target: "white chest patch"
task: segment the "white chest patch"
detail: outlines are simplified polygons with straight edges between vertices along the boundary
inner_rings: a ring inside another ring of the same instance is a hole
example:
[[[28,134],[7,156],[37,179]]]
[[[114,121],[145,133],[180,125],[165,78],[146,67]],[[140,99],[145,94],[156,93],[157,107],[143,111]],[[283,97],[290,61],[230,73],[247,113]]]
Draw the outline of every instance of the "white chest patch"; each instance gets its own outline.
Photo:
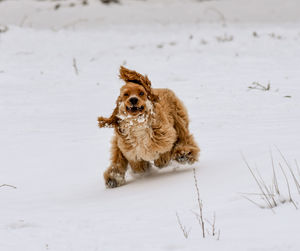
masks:
[[[159,156],[159,154],[151,149],[152,141],[152,136],[153,132],[148,119],[148,116],[143,114],[135,118],[131,117],[122,118],[119,129],[123,137],[119,139],[118,145],[125,156],[128,160],[136,161],[141,160],[149,161],[157,159]]]

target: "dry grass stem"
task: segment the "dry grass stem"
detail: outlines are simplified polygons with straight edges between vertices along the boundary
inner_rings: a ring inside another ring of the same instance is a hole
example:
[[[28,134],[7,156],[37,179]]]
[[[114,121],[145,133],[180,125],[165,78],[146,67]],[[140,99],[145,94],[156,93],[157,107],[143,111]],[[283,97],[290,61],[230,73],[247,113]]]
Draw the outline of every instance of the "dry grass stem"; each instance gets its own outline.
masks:
[[[288,202],[293,204],[293,206],[298,210],[297,204],[293,198],[289,178],[291,177],[294,182],[298,192],[300,195],[300,182],[299,184],[300,175],[297,176],[297,173],[293,169],[287,160],[278,147],[276,147],[287,168],[289,171],[290,175],[288,176],[283,165],[279,161],[278,165],[285,180],[285,187],[284,192],[282,190],[279,186],[278,178],[279,176],[274,164],[274,161],[271,149],[270,152],[272,168],[272,181],[271,185],[267,185],[267,184],[258,170],[256,169],[255,173],[242,153],[242,157],[244,161],[256,183],[260,191],[261,192],[255,193],[242,193],[242,197],[246,199],[257,206],[261,208],[269,208],[274,212],[273,208],[279,206],[279,204],[283,204]],[[249,198],[251,195],[255,196],[259,196],[263,203],[257,201]],[[296,160],[295,161],[296,166],[298,174],[300,174],[299,166]]]
[[[285,157],[278,147],[276,146],[277,151],[278,151],[285,163],[288,168],[293,179],[298,192],[300,195],[300,186],[299,182],[296,177],[293,170]],[[299,172],[299,170],[297,164],[296,162],[296,165]]]
[[[77,59],[73,58],[73,67],[76,75],[79,75],[79,73],[76,60]]]
[[[206,232],[217,240],[221,239],[220,238],[220,230],[216,228],[216,213],[214,212],[212,221],[210,221],[206,219],[204,219],[203,212],[203,203],[201,199],[198,185],[198,181],[196,175],[196,171],[194,167],[193,170],[194,183],[196,190],[197,194],[198,212],[194,212],[192,209],[191,211],[196,217],[198,222],[201,227],[202,233],[202,238],[206,238]],[[187,239],[189,235],[190,231],[190,230],[187,231],[186,227],[183,225],[177,212],[176,213],[177,221],[184,236]],[[205,228],[206,227],[205,222],[209,225],[209,229]]]
[[[270,200],[270,196],[267,195],[263,188],[263,186],[258,179],[251,168],[245,157],[242,154],[242,157],[246,165],[251,173],[259,188],[260,189],[262,198],[264,199],[267,204],[269,208],[272,208],[273,207],[271,202]]]
[[[7,184],[3,184],[1,185],[0,186],[0,187],[4,187],[5,186],[10,187],[15,189],[18,188],[12,185]]]
[[[258,170],[257,168],[256,170],[257,174],[259,178],[261,184],[264,189],[266,195],[270,200],[271,203],[270,204],[274,207],[278,206],[277,205],[276,200],[275,202],[274,195],[275,197],[274,193],[271,192],[263,179],[259,171]]]
[[[202,231],[202,237],[205,238],[205,224],[203,218],[203,205],[202,201],[200,197],[200,194],[197,180],[196,175],[196,173],[195,168],[193,169],[194,181],[197,194],[197,198],[199,210],[199,214],[197,218],[198,218],[199,224],[201,225]]]
[[[182,232],[185,238],[187,239],[191,230],[192,229],[187,230],[185,226],[183,225],[177,212],[176,213],[177,221]]]
[[[293,199],[292,198],[290,188],[289,182],[286,174],[280,162],[279,165],[283,174],[285,178],[288,190],[289,198],[289,202],[291,202],[294,206],[297,210],[298,209]]]
[[[267,84],[267,86],[265,86],[257,82],[253,82],[252,84],[253,85],[248,87],[249,89],[253,89],[265,91],[269,91],[271,87],[270,88],[270,83]]]
[[[298,175],[300,178],[300,170],[297,160],[295,158],[295,164],[297,168]]]
[[[207,228],[207,233],[213,236],[216,236],[217,235],[216,228],[216,213],[214,212],[213,216],[213,220],[212,222],[207,219],[204,220],[210,225],[211,229],[211,230],[210,232]]]
[[[244,195],[241,195],[241,196],[255,205],[263,209],[264,208],[266,208],[253,200]],[[259,195],[261,195],[260,193]]]
[[[270,151],[271,160],[273,173],[273,185],[274,189],[278,196],[279,195],[280,197],[280,192],[278,182],[276,173],[274,163],[273,154],[272,156],[272,151]]]

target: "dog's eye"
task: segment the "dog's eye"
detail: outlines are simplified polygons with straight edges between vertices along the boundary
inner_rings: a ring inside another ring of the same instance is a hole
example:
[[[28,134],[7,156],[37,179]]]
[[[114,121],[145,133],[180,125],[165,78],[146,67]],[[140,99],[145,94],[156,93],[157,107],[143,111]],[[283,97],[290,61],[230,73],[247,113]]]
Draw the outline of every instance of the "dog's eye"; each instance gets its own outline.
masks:
[[[145,95],[144,94],[144,92],[142,91],[138,94],[141,96]]]
[[[124,96],[126,96],[126,97],[130,95],[127,93],[125,93]]]

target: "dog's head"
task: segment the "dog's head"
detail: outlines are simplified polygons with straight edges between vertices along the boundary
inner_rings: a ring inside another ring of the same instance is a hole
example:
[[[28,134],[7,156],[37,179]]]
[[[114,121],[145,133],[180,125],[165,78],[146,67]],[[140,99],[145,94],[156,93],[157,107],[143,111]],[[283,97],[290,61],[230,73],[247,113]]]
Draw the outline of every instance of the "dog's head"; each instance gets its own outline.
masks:
[[[119,106],[119,112],[122,114],[128,114],[134,116],[142,114],[151,109],[152,103],[157,101],[158,97],[153,94],[150,81],[147,76],[145,76],[121,66],[120,69],[120,78],[125,81],[125,85],[121,87],[119,99],[118,98]]]
[[[125,113],[132,115],[132,116],[144,113],[147,109],[149,105],[146,91],[143,86],[135,84],[135,83],[128,82],[122,87],[120,91],[120,95],[119,99],[120,105],[119,109],[121,114],[127,114]]]
[[[126,117],[129,115],[135,117],[147,113],[151,112],[154,103],[158,101],[158,97],[152,91],[151,82],[145,74],[145,76],[132,70],[130,70],[122,66],[120,68],[120,78],[125,81],[125,85],[121,87],[120,91],[120,95],[117,99],[116,106],[112,114],[109,118],[99,117],[98,119],[99,127],[117,127],[119,124],[120,117],[124,116]]]

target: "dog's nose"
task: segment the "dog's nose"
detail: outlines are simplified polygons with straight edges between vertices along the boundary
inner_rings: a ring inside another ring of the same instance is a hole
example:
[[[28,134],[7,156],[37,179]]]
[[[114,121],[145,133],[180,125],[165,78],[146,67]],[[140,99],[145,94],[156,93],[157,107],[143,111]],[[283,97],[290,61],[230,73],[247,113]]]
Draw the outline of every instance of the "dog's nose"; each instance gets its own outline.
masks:
[[[136,105],[138,101],[138,98],[134,97],[131,97],[133,98],[129,98],[131,99],[129,100],[132,105]]]

